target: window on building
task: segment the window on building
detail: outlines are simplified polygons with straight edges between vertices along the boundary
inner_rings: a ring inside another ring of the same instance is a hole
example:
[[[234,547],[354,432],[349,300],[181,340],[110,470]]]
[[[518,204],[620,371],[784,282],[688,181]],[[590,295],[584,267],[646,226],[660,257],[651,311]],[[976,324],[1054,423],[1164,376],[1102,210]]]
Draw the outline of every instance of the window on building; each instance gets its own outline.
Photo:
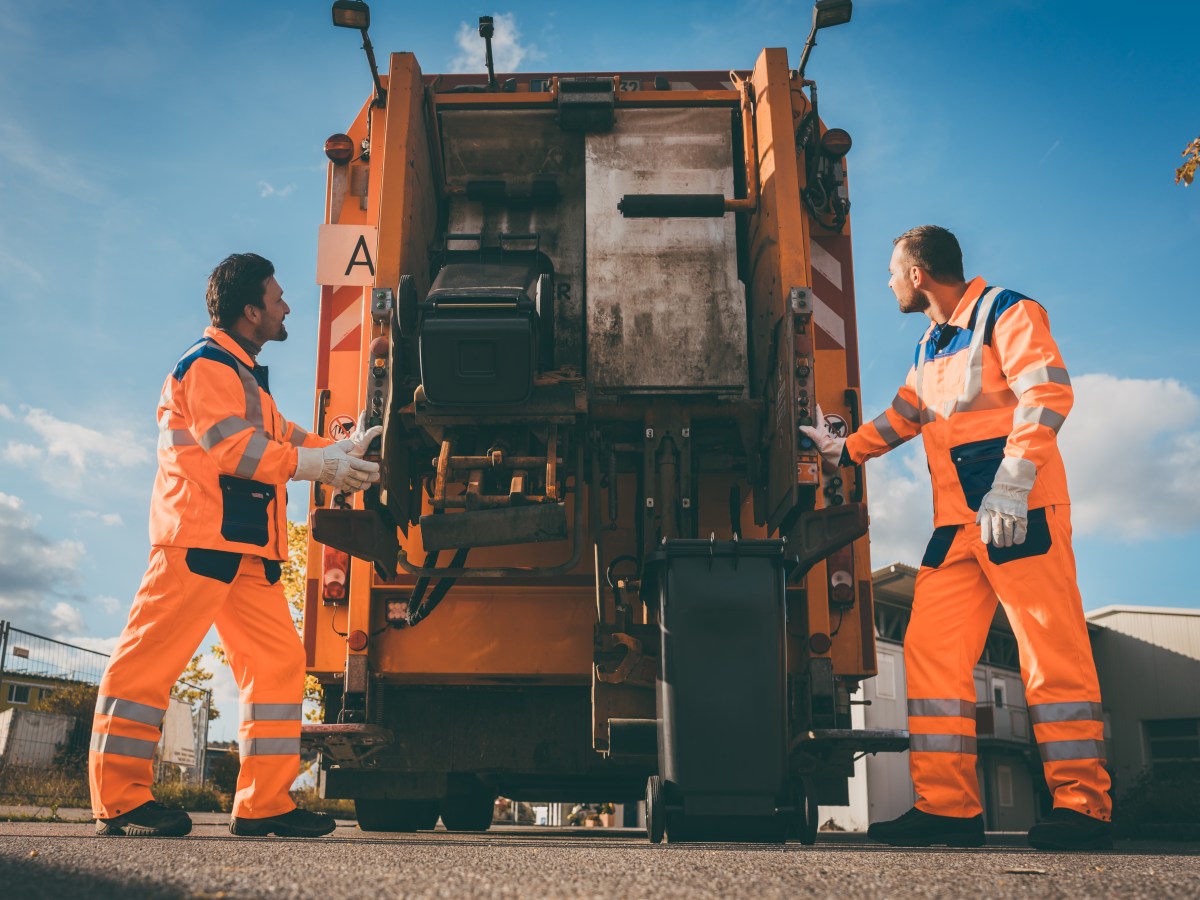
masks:
[[[1007,704],[1006,689],[1006,683],[1003,679],[997,678],[992,679],[992,699],[996,709],[1001,709],[1005,708]]]
[[[999,765],[996,770],[997,778],[997,798],[1000,806],[1005,807],[1014,807],[1012,770],[1010,766]]]
[[[1200,718],[1179,719],[1145,720],[1143,726],[1151,769],[1156,776],[1166,778],[1195,778],[1200,771]]]
[[[23,705],[30,703],[31,686],[19,684],[9,684],[7,699],[10,704],[17,705]]]

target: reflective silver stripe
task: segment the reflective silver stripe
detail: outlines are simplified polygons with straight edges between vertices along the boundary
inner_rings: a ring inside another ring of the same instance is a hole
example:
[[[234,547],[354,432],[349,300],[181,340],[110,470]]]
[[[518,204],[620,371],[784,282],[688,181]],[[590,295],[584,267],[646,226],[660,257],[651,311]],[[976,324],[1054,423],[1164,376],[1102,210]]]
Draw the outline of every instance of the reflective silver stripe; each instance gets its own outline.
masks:
[[[996,297],[1004,288],[994,287],[984,292],[976,307],[975,326],[968,352],[967,363],[963,390],[958,399],[959,403],[965,406],[978,397],[982,389],[984,336],[987,330],[986,325]]]
[[[1023,394],[1030,389],[1039,385],[1049,383],[1069,386],[1071,382],[1066,369],[1062,367],[1055,367],[1043,366],[1027,371],[1014,380],[1012,387],[1013,392],[1018,395]]]
[[[909,716],[953,716],[976,719],[977,706],[975,702],[957,699],[909,699],[907,703]]]
[[[910,734],[910,750],[916,752],[940,752],[976,755],[976,738],[964,735],[950,734]]]
[[[301,742],[300,736],[293,738],[250,738],[242,743],[240,749],[240,756],[244,757],[261,755],[299,755]]]
[[[877,429],[880,435],[889,447],[895,447],[905,442],[906,439],[899,436],[894,429],[887,418],[886,413],[883,413],[871,422]]]
[[[1095,740],[1065,740],[1059,741],[1039,742],[1039,747],[1043,761],[1089,760],[1093,759],[1104,760],[1106,756],[1103,742]]]
[[[1006,389],[1001,391],[983,392],[969,402],[955,401],[953,412],[981,411],[994,409],[1013,408],[1017,405],[1017,398],[1010,390]]]
[[[262,407],[260,389],[258,383],[250,370],[246,369],[243,365],[239,365],[237,371],[242,383],[245,396],[246,408],[246,417],[256,428],[265,430],[265,424]]]
[[[1007,456],[1002,459],[993,480],[993,486],[1007,486],[1016,488],[1027,492],[1031,490],[1035,480],[1037,471],[1036,466],[1031,460]]]
[[[164,719],[166,710],[148,705],[113,697],[99,695],[95,708],[96,714],[113,716],[151,726],[158,727]]]
[[[199,442],[203,449],[210,450],[220,442],[241,433],[250,428],[255,428],[253,423],[240,416],[229,416],[213,425],[200,437]]]
[[[97,732],[93,732],[89,748],[94,752],[133,757],[148,760],[153,758],[157,742],[153,741]]]
[[[917,360],[914,366],[915,370],[914,390],[917,398],[918,407],[921,411],[921,421],[926,422],[926,414],[928,405],[925,401],[922,390],[923,378],[923,373],[926,363],[926,352],[928,341],[933,329],[932,321],[924,336],[918,345]],[[931,417],[928,421],[934,421]]]
[[[1057,433],[1065,421],[1065,416],[1046,407],[1038,407],[1018,406],[1014,412],[1014,426],[1025,424],[1045,425]]]
[[[920,414],[918,409],[898,394],[897,394],[891,403],[891,408],[899,414],[905,420],[913,424],[918,424],[920,420]]]
[[[921,410],[921,420],[922,424],[928,424],[936,421],[936,411],[931,407],[927,406],[923,406]]]
[[[266,436],[260,432],[255,432],[250,439],[235,470],[236,476],[244,478],[252,478],[270,442]]]
[[[1062,702],[1034,704],[1027,706],[1031,723],[1036,725],[1047,723],[1075,721],[1103,721],[1103,713],[1101,704],[1087,701],[1067,701]]]
[[[309,433],[302,428],[294,425],[292,433],[289,439],[290,444],[297,447],[302,446]]]
[[[184,429],[166,429],[160,432],[158,443],[158,448],[163,449],[172,447],[193,446],[197,443],[188,430]]]
[[[266,703],[248,703],[241,705],[240,709],[242,721],[299,721],[302,717],[302,704]]]

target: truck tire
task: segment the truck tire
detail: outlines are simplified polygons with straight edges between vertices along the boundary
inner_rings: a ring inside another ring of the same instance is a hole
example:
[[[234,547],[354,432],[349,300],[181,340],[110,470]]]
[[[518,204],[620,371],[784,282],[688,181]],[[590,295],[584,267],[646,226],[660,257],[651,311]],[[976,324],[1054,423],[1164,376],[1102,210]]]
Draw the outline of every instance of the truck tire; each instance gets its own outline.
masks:
[[[449,796],[443,799],[441,805],[441,820],[448,831],[471,831],[478,832],[487,831],[492,824],[495,800],[495,795],[489,791],[473,791],[466,794]]]
[[[356,798],[354,802],[359,829],[366,832],[412,832],[420,830],[431,830],[435,827],[438,816],[438,800],[396,800],[377,798]]]

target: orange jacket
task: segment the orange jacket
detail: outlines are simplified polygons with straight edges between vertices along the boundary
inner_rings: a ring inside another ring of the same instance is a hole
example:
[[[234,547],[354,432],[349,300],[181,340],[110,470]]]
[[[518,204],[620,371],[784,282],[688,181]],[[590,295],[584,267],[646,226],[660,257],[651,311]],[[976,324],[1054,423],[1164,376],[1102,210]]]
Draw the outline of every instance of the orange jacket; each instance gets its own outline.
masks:
[[[1051,335],[1046,311],[1034,300],[1004,288],[988,287],[982,278],[974,278],[947,324],[932,324],[917,346],[914,364],[888,410],[846,439],[846,455],[856,464],[882,454],[921,433],[931,473],[936,527],[974,522],[981,501],[996,479],[1031,490],[1028,499],[1030,509],[1069,503],[1065,472],[1056,437],[1074,401],[1065,364]]]
[[[158,467],[151,507],[150,533],[151,545],[233,551],[281,561],[287,557],[285,486],[297,468],[297,447],[322,447],[333,441],[309,433],[280,416],[269,391],[266,367],[258,366],[226,333],[209,326],[200,340],[187,350],[165,382],[158,406]]]

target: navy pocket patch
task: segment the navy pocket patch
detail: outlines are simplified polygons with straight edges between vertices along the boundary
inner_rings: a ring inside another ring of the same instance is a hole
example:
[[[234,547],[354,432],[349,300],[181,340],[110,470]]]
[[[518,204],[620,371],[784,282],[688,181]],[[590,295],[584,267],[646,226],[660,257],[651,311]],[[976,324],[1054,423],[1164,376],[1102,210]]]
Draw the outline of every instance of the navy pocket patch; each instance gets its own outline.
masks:
[[[987,544],[987,553],[991,563],[1002,564],[1021,559],[1044,555],[1049,551],[1052,543],[1045,508],[1029,510],[1027,534],[1024,542],[1007,547],[997,547]]]
[[[956,525],[948,525],[936,528],[928,544],[921,562],[921,567],[938,568],[944,562],[958,530],[962,526]]]
[[[233,582],[241,562],[242,554],[237,552],[195,548],[186,550],[185,561],[190,571],[194,574],[213,579],[229,585]]]

